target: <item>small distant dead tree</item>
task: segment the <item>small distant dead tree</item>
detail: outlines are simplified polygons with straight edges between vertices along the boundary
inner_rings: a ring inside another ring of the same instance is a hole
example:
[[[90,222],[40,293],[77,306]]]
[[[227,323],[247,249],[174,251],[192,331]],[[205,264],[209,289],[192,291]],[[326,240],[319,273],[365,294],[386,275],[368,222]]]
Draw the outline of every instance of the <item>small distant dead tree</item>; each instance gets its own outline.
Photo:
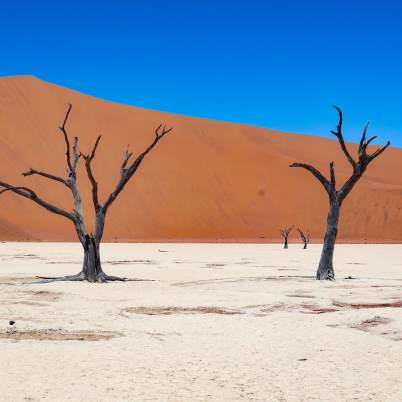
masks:
[[[280,232],[281,234],[284,239],[284,249],[287,249],[288,247],[288,237],[292,230],[294,226],[290,226],[292,227],[281,229]]]
[[[78,151],[78,140],[76,136],[71,146],[66,126],[72,107],[70,103],[62,124],[59,128],[63,136],[66,146],[66,160],[68,177],[64,178],[31,168],[21,175],[26,176],[37,175],[62,184],[71,191],[74,204],[74,209],[70,212],[51,204],[27,187],[21,186],[16,186],[0,181],[1,194],[8,191],[30,200],[49,211],[65,218],[72,222],[75,228],[78,238],[84,248],[84,258],[82,270],[76,275],[52,278],[42,278],[56,280],[100,282],[115,281],[124,281],[128,279],[105,274],[102,270],[100,256],[100,243],[103,235],[106,215],[109,209],[129,181],[134,175],[144,159],[165,135],[173,129],[161,125],[156,129],[154,139],[149,145],[136,159],[132,159],[132,154],[127,146],[120,169],[120,178],[115,188],[102,204],[99,199],[98,192],[98,185],[92,170],[92,163],[102,136],[98,136],[90,154],[84,154]],[[81,157],[85,163],[86,172],[92,187],[92,199],[95,212],[95,234],[88,232],[84,218],[81,197],[77,184],[77,166]]]
[[[305,235],[298,227],[297,230],[299,233],[302,240],[304,244],[304,245],[303,249],[307,249],[307,245],[308,245],[310,241],[310,237],[309,232],[308,233],[307,231]]]
[[[352,168],[352,173],[339,190],[336,189],[336,181],[334,167],[334,163],[330,162],[329,166],[330,176],[330,181],[319,171],[313,166],[303,163],[293,163],[289,167],[298,167],[308,170],[320,182],[328,194],[329,200],[329,210],[323,248],[316,276],[317,280],[334,280],[333,255],[337,235],[340,212],[341,205],[347,196],[358,181],[362,177],[368,166],[372,161],[384,152],[390,144],[389,140],[385,146],[381,147],[371,154],[366,153],[369,145],[377,136],[374,136],[368,139],[366,137],[368,126],[368,122],[364,128],[358,148],[358,155],[357,161],[352,157],[344,141],[342,130],[343,120],[343,115],[340,107],[334,106],[338,113],[339,119],[336,131],[331,131],[337,138],[341,148]]]

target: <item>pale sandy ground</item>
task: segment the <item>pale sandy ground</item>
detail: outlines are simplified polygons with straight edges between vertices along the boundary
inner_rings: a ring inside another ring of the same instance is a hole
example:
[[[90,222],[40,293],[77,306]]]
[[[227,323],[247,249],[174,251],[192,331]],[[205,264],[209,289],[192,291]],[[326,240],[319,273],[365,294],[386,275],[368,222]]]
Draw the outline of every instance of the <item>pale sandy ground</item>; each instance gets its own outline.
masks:
[[[320,245],[313,245],[306,251],[298,244],[285,251],[278,245],[138,244],[104,244],[102,250],[103,266],[108,273],[154,280],[150,281],[106,284],[66,283],[31,284],[35,275],[74,274],[80,270],[81,252],[79,244],[35,243],[2,243],[0,249],[0,401],[277,401],[402,401],[402,308],[392,307],[356,309],[346,303],[396,303],[402,300],[402,245],[339,245],[336,250],[336,282],[318,282],[312,279],[320,252]],[[36,335],[67,334],[83,330],[120,332],[120,336],[107,340],[22,340],[18,338],[32,330],[57,330],[37,331]],[[16,333],[7,335],[9,319],[16,319]],[[168,314],[155,308],[177,307]],[[355,280],[342,279],[350,274]],[[220,307],[209,310],[198,307]],[[179,308],[200,308],[188,311]],[[375,318],[374,322],[361,323]]]

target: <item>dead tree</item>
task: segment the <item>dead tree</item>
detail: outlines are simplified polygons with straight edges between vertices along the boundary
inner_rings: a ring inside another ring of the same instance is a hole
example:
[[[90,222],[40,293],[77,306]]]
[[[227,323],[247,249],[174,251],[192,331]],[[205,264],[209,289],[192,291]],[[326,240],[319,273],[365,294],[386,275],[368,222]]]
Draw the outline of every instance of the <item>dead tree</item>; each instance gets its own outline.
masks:
[[[303,249],[307,249],[307,245],[309,244],[310,240],[309,232],[305,232],[307,233],[305,235],[298,227],[297,230],[299,233],[302,240],[304,244],[304,245]]]
[[[137,158],[133,159],[132,155],[127,146],[120,169],[120,178],[115,188],[103,203],[98,198],[98,185],[92,170],[92,163],[102,136],[98,136],[90,154],[84,154],[78,151],[78,138],[75,137],[71,147],[66,125],[72,108],[70,104],[62,124],[59,128],[64,139],[66,147],[67,178],[61,177],[31,168],[21,175],[26,176],[37,175],[62,184],[71,191],[75,208],[70,212],[51,204],[27,187],[21,186],[16,186],[0,181],[0,185],[3,189],[0,194],[9,191],[34,202],[49,211],[65,218],[72,222],[75,228],[78,238],[84,249],[84,260],[81,272],[75,275],[56,278],[44,278],[46,279],[76,281],[103,282],[112,281],[123,281],[127,279],[105,274],[102,270],[100,256],[100,244],[103,235],[106,215],[109,209],[129,181],[134,175],[144,159],[166,134],[173,130],[161,125],[155,131],[154,139],[149,145]],[[81,197],[77,184],[77,166],[81,157],[84,161],[87,175],[92,187],[92,199],[95,212],[95,233],[89,233],[84,218]]]
[[[334,280],[333,257],[334,249],[338,228],[338,224],[341,205],[354,186],[363,175],[370,163],[377,157],[383,153],[390,144],[389,140],[385,146],[381,147],[371,154],[367,153],[367,149],[369,145],[376,137],[366,138],[368,124],[364,127],[361,139],[358,148],[357,159],[355,160],[351,155],[344,141],[342,130],[343,118],[342,111],[336,106],[333,107],[338,111],[339,120],[335,131],[331,131],[337,138],[343,152],[352,168],[352,174],[338,190],[336,188],[336,181],[334,167],[334,163],[330,162],[329,166],[330,176],[330,181],[319,171],[313,166],[303,163],[293,163],[289,167],[298,167],[308,170],[321,183],[328,195],[329,199],[329,212],[327,218],[327,224],[322,252],[316,276],[317,280]]]
[[[287,249],[288,247],[288,237],[292,230],[294,226],[292,226],[288,228],[284,228],[283,230],[280,230],[280,232],[282,236],[284,239],[284,249]]]

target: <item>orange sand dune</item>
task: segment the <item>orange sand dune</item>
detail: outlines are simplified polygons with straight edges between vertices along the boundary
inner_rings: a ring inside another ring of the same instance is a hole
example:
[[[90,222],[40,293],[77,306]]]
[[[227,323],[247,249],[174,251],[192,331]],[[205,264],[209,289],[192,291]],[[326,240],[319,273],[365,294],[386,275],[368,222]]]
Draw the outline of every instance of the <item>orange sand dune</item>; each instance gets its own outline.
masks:
[[[104,241],[279,241],[279,228],[293,224],[309,230],[316,241],[322,238],[327,210],[327,198],[319,183],[305,171],[288,168],[289,163],[296,161],[310,162],[327,173],[329,160],[334,160],[339,184],[351,171],[335,140],[307,135],[298,135],[250,126],[189,117],[128,106],[102,100],[27,76],[0,78],[0,180],[31,187],[49,201],[68,209],[72,208],[71,195],[63,186],[39,177],[24,177],[20,175],[30,167],[65,176],[64,141],[57,128],[64,116],[68,102],[74,105],[69,125],[70,135],[79,137],[81,150],[89,153],[97,134],[103,135],[94,166],[102,200],[115,187],[126,143],[134,152],[139,152],[152,140],[154,129],[161,123],[174,127],[174,131],[161,141],[157,148],[148,158],[109,211]],[[358,184],[344,204],[341,218],[340,239],[349,242],[400,242],[402,238],[402,149],[391,148],[370,166],[364,179]],[[0,240],[77,240],[70,222],[10,193],[5,193],[0,200]],[[81,166],[79,179],[83,194],[87,216],[92,214],[89,182]]]

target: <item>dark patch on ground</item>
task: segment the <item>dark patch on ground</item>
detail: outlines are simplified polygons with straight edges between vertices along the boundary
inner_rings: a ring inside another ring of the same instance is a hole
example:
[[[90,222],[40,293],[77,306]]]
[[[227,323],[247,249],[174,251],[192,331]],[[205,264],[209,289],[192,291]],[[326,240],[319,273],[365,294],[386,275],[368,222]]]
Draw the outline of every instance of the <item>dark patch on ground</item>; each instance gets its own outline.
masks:
[[[225,265],[226,264],[216,263],[210,263],[206,264],[203,268],[215,268],[222,269]]]
[[[384,303],[348,303],[336,301],[333,301],[332,304],[337,307],[347,308],[354,309],[362,309],[383,308],[402,308],[402,300],[397,300],[399,301]]]
[[[123,334],[118,332],[104,331],[91,331],[87,330],[75,331],[70,331],[59,329],[41,329],[25,330],[9,329],[5,331],[0,331],[0,339],[13,340],[18,341],[27,340],[50,341],[90,341],[109,340],[118,336],[123,336]]]
[[[174,307],[170,306],[154,307],[148,307],[141,306],[137,307],[133,307],[124,309],[124,312],[128,313],[150,315],[163,315],[186,314],[209,314],[230,315],[234,315],[243,314],[240,310],[223,308],[219,307],[206,307],[202,306],[194,307]]]
[[[390,323],[392,320],[388,318],[379,316],[375,316],[375,317],[365,320],[357,324],[354,324],[349,327],[357,329],[368,332],[370,328]]]
[[[26,291],[23,293],[30,295],[32,300],[56,301],[61,297],[63,293],[59,292],[43,291],[44,290],[40,291]]]
[[[308,314],[317,314],[330,313],[339,311],[339,310],[334,308],[328,307],[322,307],[318,305],[314,304],[302,304],[303,309],[307,310],[309,311],[304,311],[301,313]]]

